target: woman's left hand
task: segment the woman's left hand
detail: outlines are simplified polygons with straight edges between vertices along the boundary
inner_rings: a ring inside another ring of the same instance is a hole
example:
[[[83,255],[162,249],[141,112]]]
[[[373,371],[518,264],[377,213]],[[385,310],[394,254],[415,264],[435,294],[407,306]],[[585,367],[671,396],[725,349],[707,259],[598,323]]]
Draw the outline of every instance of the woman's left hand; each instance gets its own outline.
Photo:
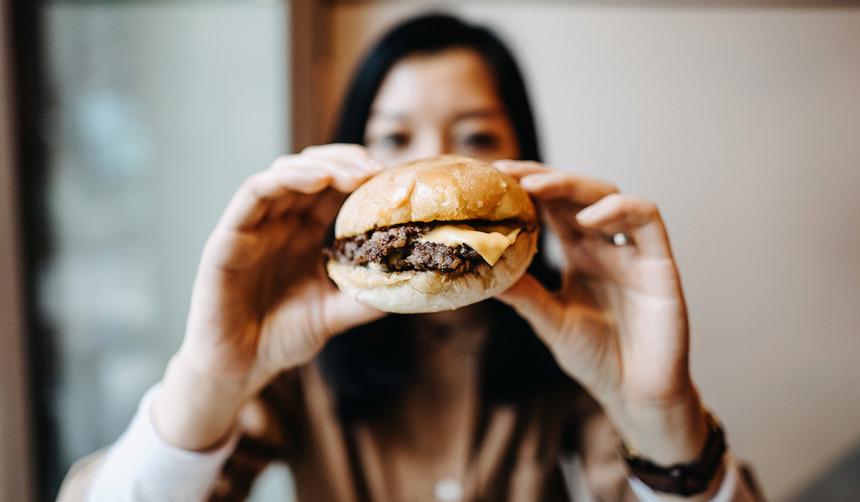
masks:
[[[547,222],[560,238],[565,260],[561,290],[549,293],[534,277],[527,275],[499,297],[523,315],[551,350],[562,369],[586,387],[603,408],[628,445],[662,466],[697,459],[707,435],[705,415],[689,373],[688,359],[689,339],[687,315],[680,279],[662,219],[654,203],[619,192],[613,185],[532,162],[498,161],[495,167],[517,178],[525,189],[537,200]],[[621,231],[630,241],[618,246],[610,237]]]

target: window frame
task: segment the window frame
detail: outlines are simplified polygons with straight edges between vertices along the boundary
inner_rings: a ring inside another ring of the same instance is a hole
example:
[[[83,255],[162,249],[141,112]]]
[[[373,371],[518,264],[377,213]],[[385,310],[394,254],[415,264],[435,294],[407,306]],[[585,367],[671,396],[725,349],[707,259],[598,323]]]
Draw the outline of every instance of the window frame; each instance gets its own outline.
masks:
[[[18,2],[18,6],[9,1],[0,0],[0,320],[0,366],[3,370],[3,376],[0,380],[0,400],[3,404],[0,413],[0,435],[3,439],[3,447],[0,451],[0,500],[35,500],[38,486],[35,480],[34,429],[32,425],[33,405],[30,390],[31,377],[26,324],[25,278],[28,274],[24,261],[26,247],[23,241],[23,223],[22,198],[23,178],[20,174],[26,156],[22,151],[22,137],[17,133],[30,123],[22,118],[26,105],[20,101],[28,77],[20,73],[22,52],[19,41],[26,36],[27,23],[23,20],[33,12],[30,2]]]
[[[16,1],[0,0],[0,320],[0,366],[3,370],[0,389],[3,406],[0,415],[0,436],[4,439],[0,453],[0,500],[40,501],[54,500],[64,473],[57,461],[57,438],[51,433],[55,428],[46,389],[51,387],[55,337],[37,310],[37,271],[43,259],[49,256],[51,233],[45,211],[44,179],[47,174],[47,150],[40,134],[48,97],[45,84],[41,13],[48,3],[44,0]],[[313,84],[314,68],[319,59],[322,22],[320,5],[312,0],[283,0],[288,2],[289,88],[291,148],[296,151],[317,141],[318,118],[314,111],[315,94]]]

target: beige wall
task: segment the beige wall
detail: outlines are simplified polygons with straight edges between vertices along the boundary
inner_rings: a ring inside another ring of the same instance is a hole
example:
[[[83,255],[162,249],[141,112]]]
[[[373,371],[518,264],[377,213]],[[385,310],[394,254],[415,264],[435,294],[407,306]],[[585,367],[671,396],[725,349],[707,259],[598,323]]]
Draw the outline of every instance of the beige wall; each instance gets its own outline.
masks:
[[[752,463],[771,498],[786,498],[860,440],[860,198],[860,8],[719,7],[701,8],[662,2],[659,7],[590,4],[573,6],[559,2],[468,2],[456,10],[495,26],[513,45],[528,73],[539,117],[547,160],[557,166],[597,175],[619,183],[623,190],[658,200],[668,223],[684,278],[692,316],[694,373],[707,401],[727,423],[732,448]],[[370,38],[404,14],[424,9],[419,3],[340,4],[328,10],[333,62],[321,75],[330,85],[324,106],[332,110],[349,69]]]

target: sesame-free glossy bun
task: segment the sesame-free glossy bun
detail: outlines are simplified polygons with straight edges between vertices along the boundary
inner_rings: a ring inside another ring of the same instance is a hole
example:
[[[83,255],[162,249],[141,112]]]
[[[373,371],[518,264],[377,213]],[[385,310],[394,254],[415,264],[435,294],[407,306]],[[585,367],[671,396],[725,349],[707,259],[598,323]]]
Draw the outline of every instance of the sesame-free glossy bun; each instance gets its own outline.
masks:
[[[452,310],[490,298],[508,289],[523,275],[536,251],[537,230],[520,232],[516,240],[493,266],[483,262],[470,272],[455,276],[432,271],[417,271],[387,272],[363,266],[357,266],[330,260],[327,265],[328,273],[340,289],[357,300],[382,311],[394,313],[425,313]]]
[[[335,223],[335,238],[356,236],[372,229],[412,222],[479,220],[497,221],[514,218],[528,224],[536,222],[535,209],[527,194],[512,177],[499,171],[487,163],[466,157],[447,155],[412,162],[383,171],[366,182],[350,195],[342,206]]]

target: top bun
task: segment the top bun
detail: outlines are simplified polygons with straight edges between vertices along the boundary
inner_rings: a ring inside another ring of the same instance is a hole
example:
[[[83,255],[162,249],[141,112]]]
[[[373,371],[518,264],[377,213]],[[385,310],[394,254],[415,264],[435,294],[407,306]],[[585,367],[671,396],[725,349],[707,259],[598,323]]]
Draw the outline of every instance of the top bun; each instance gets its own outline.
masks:
[[[335,224],[335,238],[351,237],[377,228],[413,222],[480,220],[496,221],[514,218],[527,224],[536,221],[535,210],[530,198],[514,178],[501,172],[487,163],[461,156],[446,155],[410,162],[381,172],[362,185],[347,198],[338,214]]]

